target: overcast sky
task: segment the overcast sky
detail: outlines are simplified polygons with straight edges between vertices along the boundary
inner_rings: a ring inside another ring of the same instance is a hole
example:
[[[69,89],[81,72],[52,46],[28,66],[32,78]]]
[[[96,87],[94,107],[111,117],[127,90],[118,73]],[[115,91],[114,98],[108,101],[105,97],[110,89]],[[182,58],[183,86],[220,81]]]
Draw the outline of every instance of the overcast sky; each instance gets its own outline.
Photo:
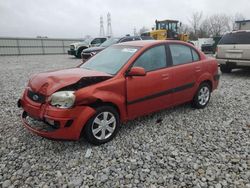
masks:
[[[177,19],[184,23],[188,23],[188,21],[191,16],[192,12],[199,11],[203,11],[204,17],[208,16],[212,14],[223,13],[230,15],[237,13],[241,13],[246,19],[250,19],[250,13],[249,9],[250,5],[250,0],[238,0],[236,1],[228,0],[145,0],[0,0],[0,36],[25,37],[29,37],[44,36],[60,38],[81,38],[86,35],[99,36],[99,24],[101,14],[104,18],[104,28],[106,33],[107,27],[107,13],[111,12],[112,26],[113,32],[115,36],[122,36],[128,33],[132,35],[134,27],[138,30],[143,26],[150,28],[154,25],[155,19]]]

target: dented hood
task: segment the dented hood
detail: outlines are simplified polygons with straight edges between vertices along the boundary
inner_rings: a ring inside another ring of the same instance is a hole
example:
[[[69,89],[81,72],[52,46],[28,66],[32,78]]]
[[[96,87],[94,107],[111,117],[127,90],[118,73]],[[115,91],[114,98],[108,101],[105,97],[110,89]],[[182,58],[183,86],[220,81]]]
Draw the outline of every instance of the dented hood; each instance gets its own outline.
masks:
[[[45,95],[48,96],[52,94],[56,91],[67,86],[77,83],[79,81],[84,78],[109,77],[107,78],[112,77],[112,75],[102,72],[94,71],[81,68],[73,68],[71,69],[67,69],[55,71],[40,73],[33,76],[31,78],[29,82],[28,87],[30,87],[32,91],[40,93]]]

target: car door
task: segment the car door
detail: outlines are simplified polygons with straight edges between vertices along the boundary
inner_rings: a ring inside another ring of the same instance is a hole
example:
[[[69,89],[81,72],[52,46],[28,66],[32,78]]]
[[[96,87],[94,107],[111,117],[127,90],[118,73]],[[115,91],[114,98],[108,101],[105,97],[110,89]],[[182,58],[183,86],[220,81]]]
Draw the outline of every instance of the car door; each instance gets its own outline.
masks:
[[[192,48],[186,45],[182,44],[169,44],[169,49],[171,54],[172,60],[172,71],[173,75],[172,79],[173,87],[173,95],[172,97],[174,105],[181,104],[185,102],[191,101],[193,97],[196,90],[195,85],[197,79],[202,71],[202,66],[198,63],[193,61],[195,57],[198,61],[199,56],[197,57],[198,54],[194,53],[194,57],[193,58],[192,52]]]
[[[126,77],[127,97],[127,107],[128,115],[129,119],[131,119],[141,115],[147,114],[152,112],[166,107],[170,105],[171,99],[170,91],[169,93],[171,83],[170,80],[170,73],[167,67],[168,58],[167,58],[165,45],[158,45],[160,46],[155,46],[147,50],[137,58],[132,66],[135,67],[143,67],[146,72],[146,76],[140,76]]]

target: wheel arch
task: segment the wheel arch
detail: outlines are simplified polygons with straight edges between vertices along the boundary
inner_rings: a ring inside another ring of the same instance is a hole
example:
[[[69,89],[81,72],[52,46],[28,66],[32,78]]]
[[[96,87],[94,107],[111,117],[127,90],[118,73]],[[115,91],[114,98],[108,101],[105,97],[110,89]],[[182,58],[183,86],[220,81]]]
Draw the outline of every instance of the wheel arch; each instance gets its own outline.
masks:
[[[77,51],[87,49],[89,47],[85,46],[80,46],[77,50]]]
[[[210,88],[212,92],[214,89],[214,87],[213,78],[211,74],[205,74],[203,75],[198,79],[197,90],[201,84],[204,83],[208,83],[209,84],[211,88]]]
[[[116,110],[119,117],[119,122],[121,119],[121,113],[118,106],[115,104],[111,102],[105,102],[100,99],[97,99],[96,101],[90,104],[88,104],[88,106],[96,110],[98,107],[107,106],[112,107]],[[85,133],[86,129],[86,124],[82,126],[80,133],[80,137],[83,137],[85,135],[86,137]],[[92,118],[94,116],[93,114]],[[87,121],[88,122],[90,119]]]
[[[212,81],[208,79],[209,80],[205,80],[200,83],[200,85],[204,83],[208,83],[210,87],[210,88],[212,92],[213,86],[213,85]]]
[[[87,46],[80,46],[76,51],[76,56],[78,56],[80,58],[79,54],[80,56],[81,54],[81,52],[89,47]]]
[[[121,116],[121,112],[118,106],[114,103],[110,102],[106,102],[100,99],[97,99],[96,101],[88,105],[89,106],[96,109],[97,108],[101,106],[110,106],[114,108],[117,112],[119,115],[120,116]]]

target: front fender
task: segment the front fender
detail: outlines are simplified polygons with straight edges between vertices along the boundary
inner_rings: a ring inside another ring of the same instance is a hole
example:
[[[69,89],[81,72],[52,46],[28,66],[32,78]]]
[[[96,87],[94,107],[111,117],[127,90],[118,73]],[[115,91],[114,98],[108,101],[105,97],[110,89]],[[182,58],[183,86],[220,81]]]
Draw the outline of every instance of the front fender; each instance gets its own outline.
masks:
[[[76,105],[89,105],[99,101],[107,103],[111,103],[113,104],[119,109],[121,121],[126,120],[127,115],[126,110],[126,94],[125,83],[123,79],[111,81],[113,83],[108,82],[104,84],[104,83],[97,84],[100,86],[95,85],[82,89],[76,92]]]
[[[107,103],[111,103],[113,104],[119,109],[120,117],[122,121],[126,119],[126,101],[124,96],[119,94],[108,91],[97,91],[94,95],[97,100],[101,100],[103,102]]]

